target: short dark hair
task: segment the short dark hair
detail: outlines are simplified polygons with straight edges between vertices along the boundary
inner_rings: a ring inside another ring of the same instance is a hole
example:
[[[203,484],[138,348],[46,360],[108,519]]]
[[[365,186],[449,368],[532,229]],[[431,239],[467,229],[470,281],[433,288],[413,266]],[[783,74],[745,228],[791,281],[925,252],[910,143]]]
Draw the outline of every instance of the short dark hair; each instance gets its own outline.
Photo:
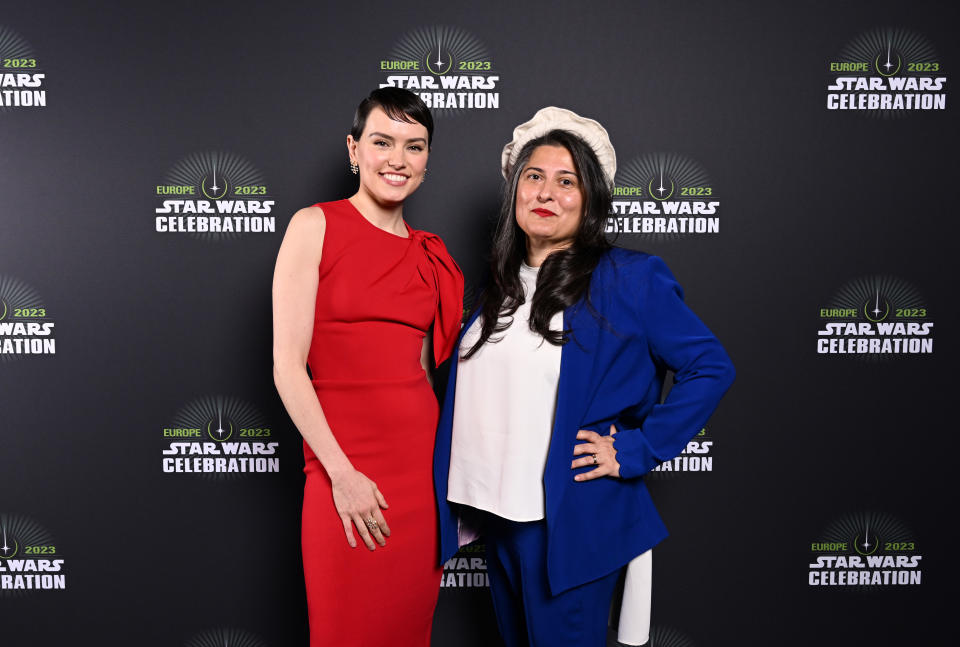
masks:
[[[428,132],[427,144],[429,149],[432,145],[434,125],[430,110],[419,96],[406,89],[389,86],[373,90],[368,97],[361,101],[356,111],[350,133],[355,140],[359,140],[364,130],[367,118],[373,109],[378,107],[384,111],[391,119],[408,123],[418,123],[424,126]]]

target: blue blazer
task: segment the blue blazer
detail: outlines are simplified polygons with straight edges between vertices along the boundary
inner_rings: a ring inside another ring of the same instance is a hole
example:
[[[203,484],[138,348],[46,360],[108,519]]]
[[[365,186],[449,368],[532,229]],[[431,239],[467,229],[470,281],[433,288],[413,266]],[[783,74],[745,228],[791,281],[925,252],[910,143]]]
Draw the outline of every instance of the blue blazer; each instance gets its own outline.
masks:
[[[667,533],[641,477],[659,464],[678,455],[705,424],[734,378],[733,364],[716,338],[683,302],[682,290],[659,257],[615,247],[601,259],[590,280],[590,307],[583,300],[563,311],[564,329],[572,331],[570,341],[562,347],[556,411],[544,476],[547,566],[550,589],[555,594],[593,580],[618,569],[663,539]],[[459,351],[454,356],[438,428],[434,460],[434,476],[440,523],[440,563],[447,561],[458,549],[457,505],[446,501]],[[606,436],[612,423],[618,430],[614,442],[621,478],[606,477],[583,482],[574,481],[575,470],[570,469],[578,429],[589,429]],[[674,384],[665,401],[660,403],[666,369],[674,370]],[[462,329],[460,338],[478,316],[477,312]]]

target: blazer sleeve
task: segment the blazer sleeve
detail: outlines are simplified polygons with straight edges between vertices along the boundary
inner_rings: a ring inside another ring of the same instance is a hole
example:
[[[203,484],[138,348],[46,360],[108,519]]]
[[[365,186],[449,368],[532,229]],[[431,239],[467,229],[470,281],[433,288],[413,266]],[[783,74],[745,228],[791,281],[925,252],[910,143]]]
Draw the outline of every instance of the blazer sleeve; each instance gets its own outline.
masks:
[[[653,361],[674,371],[674,384],[664,402],[655,405],[638,428],[619,428],[613,443],[622,479],[642,476],[661,463],[678,455],[705,424],[732,383],[735,373],[731,360],[719,342],[704,324],[684,303],[682,290],[663,261],[656,257],[646,259],[637,294],[638,319],[648,343]]]

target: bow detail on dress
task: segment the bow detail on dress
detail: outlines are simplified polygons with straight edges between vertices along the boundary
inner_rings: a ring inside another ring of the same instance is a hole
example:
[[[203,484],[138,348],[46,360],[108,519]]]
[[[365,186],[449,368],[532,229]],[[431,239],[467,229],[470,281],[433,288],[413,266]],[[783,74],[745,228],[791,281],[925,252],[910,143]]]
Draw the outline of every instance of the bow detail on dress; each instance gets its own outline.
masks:
[[[457,339],[463,314],[464,280],[462,272],[450,255],[440,237],[431,233],[412,229],[411,234],[415,242],[424,250],[437,291],[438,296],[433,329],[433,350],[437,367],[450,356]]]

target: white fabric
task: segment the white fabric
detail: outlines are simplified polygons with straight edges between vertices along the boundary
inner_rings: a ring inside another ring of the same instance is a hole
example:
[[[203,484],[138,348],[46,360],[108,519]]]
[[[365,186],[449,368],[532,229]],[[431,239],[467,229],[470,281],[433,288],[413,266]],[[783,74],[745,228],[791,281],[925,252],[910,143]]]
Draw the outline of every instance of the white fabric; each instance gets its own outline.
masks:
[[[504,179],[509,177],[510,171],[516,162],[522,149],[526,143],[555,129],[569,131],[579,136],[592,148],[598,159],[611,189],[614,185],[614,179],[616,172],[616,155],[607,131],[600,123],[595,120],[583,117],[567,109],[550,106],[539,110],[532,119],[517,126],[513,132],[513,139],[504,146],[501,158],[501,168]]]
[[[652,586],[652,548],[632,560],[628,566],[625,581],[618,628],[618,642],[627,645],[642,645],[648,642],[649,638],[651,610]]]
[[[532,521],[545,518],[543,476],[553,423],[560,369],[561,347],[550,344],[530,329],[528,323],[538,269],[523,265],[520,274],[526,300],[513,315],[513,322],[507,330],[493,336],[495,343],[487,342],[470,360],[460,360],[457,376],[447,500],[467,505],[515,521]],[[479,317],[463,337],[460,349],[461,355],[474,345],[480,334]],[[551,330],[562,330],[562,311],[551,319]]]

